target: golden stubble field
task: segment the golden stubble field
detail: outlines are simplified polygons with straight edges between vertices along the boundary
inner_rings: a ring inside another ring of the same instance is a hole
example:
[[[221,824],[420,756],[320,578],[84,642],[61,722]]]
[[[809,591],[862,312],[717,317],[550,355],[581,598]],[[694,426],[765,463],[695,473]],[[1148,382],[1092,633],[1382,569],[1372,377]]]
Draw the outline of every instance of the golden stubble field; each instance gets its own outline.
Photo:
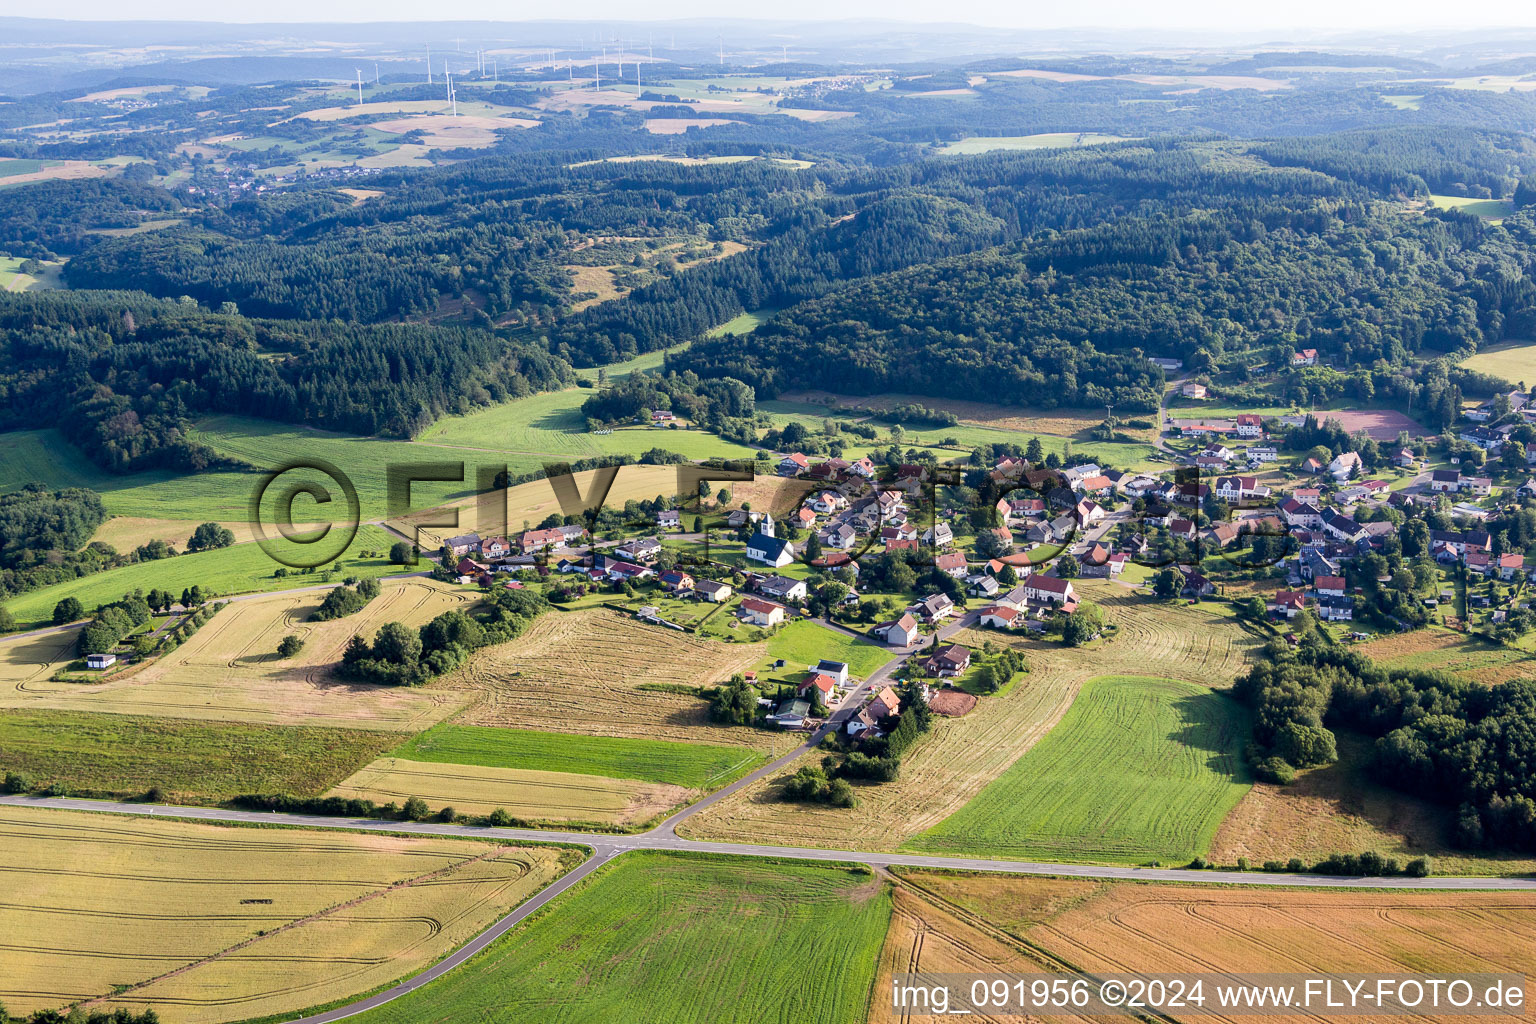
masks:
[[[1198,606],[1149,601],[1117,583],[1085,580],[1076,584],[1083,595],[1100,604],[1119,629],[1114,639],[1079,649],[987,631],[965,629],[953,640],[977,651],[988,640],[1017,647],[1027,658],[1031,671],[1004,696],[983,698],[974,712],[957,719],[937,718],[932,732],[904,757],[899,778],[887,784],[856,786],[859,807],[851,810],[782,801],[777,794],[790,772],[784,772],[731,795],[680,825],[678,833],[694,839],[739,842],[772,841],[795,845],[867,850],[891,850],[954,812],[1025,753],[1060,720],[1088,678],[1114,674],[1155,675],[1223,688],[1242,672],[1259,641],[1236,626],[1232,618]]]
[[[1175,885],[903,870],[896,872],[912,898],[897,901],[898,917],[887,940],[870,1021],[893,1020],[879,996],[891,970],[907,971],[916,935],[927,970],[1032,971],[1003,957],[1088,972],[1181,973],[1429,974],[1459,972],[1509,972],[1529,975],[1536,966],[1536,893],[1293,890],[1232,886]],[[1433,1016],[1375,1017],[1364,1015],[1350,1020],[1433,1020]],[[1268,1018],[1284,1021],[1320,1019],[1293,1017]],[[1210,1015],[1201,1019],[1250,1020]],[[904,908],[912,921],[900,922]]]
[[[74,632],[0,645],[0,707],[38,707],[272,724],[303,724],[414,731],[426,728],[459,708],[465,695],[440,688],[398,688],[349,683],[333,678],[333,670],[353,634],[372,636],[383,623],[394,621],[418,627],[448,609],[467,610],[479,595],[421,578],[383,582],[381,595],[354,615],[326,622],[307,621],[324,596],[318,592],[278,594],[231,602],[179,648],[127,677],[101,685],[51,682],[48,675],[72,657]],[[305,640],[303,652],[291,659],[279,659],[276,645],[290,633]]]
[[[233,827],[30,808],[0,807],[0,861],[11,897],[0,900],[0,932],[7,936],[0,996],[13,1014],[80,1003],[89,1008],[153,1008],[167,1024],[205,1024],[291,1012],[364,992],[421,969],[455,948],[563,872],[562,850],[447,839]]]
[[[459,813],[487,814],[499,807],[521,820],[557,823],[581,823],[622,827],[640,824],[693,797],[697,791],[681,786],[574,773],[424,762],[386,756],[372,762],[325,794],[403,804],[411,796],[421,797],[434,811],[450,805]]]
[[[642,684],[700,685],[722,682],[764,660],[767,645],[755,643],[727,644],[647,625],[614,610],[597,608],[544,614],[516,641],[478,652],[465,667],[443,681],[445,690],[472,702],[455,721],[460,724],[527,728],[581,734],[703,742],[768,748],[769,735],[754,729],[716,725],[707,719],[707,703],[693,695],[641,689]]]

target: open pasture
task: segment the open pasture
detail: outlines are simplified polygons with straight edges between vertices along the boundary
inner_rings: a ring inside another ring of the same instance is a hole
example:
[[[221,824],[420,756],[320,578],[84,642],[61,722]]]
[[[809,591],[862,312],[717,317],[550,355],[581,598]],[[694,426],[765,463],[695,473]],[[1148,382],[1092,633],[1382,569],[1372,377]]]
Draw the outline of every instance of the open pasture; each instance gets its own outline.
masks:
[[[1249,780],[1240,755],[1248,733],[1247,717],[1233,700],[1200,687],[1171,680],[1116,676],[1089,680],[1062,721],[1039,743],[957,813],[907,844],[916,850],[957,855],[1004,856],[1024,859],[1182,862],[1207,851],[1217,826],[1248,789]]]
[[[391,753],[415,761],[553,773],[579,773],[701,789],[722,786],[757,766],[762,756],[739,747],[614,737],[580,736],[563,733],[467,726],[442,723],[408,741]]]
[[[487,116],[454,116],[438,113],[423,113],[376,122],[371,125],[375,130],[393,135],[421,132],[421,143],[434,148],[481,148],[493,145],[497,140],[499,131],[524,129],[537,127],[543,123],[535,119]]]
[[[766,652],[760,644],[730,644],[700,639],[660,627],[647,625],[619,612],[600,608],[544,614],[514,642],[475,653],[468,665],[445,680],[447,690],[474,701],[454,724],[510,727],[604,736],[710,742],[763,749],[769,745],[768,735],[753,729],[715,725],[707,719],[707,702],[691,694],[641,689],[642,684],[700,685],[721,682],[761,661]]]
[[[257,544],[245,543],[226,548],[180,555],[170,558],[137,562],[18,595],[4,603],[19,622],[43,624],[51,620],[52,608],[65,597],[77,597],[88,611],[103,603],[114,601],[135,590],[163,589],[177,593],[193,585],[200,586],[206,594],[223,595],[312,587],[323,583],[321,575],[290,573],[280,578],[273,575],[281,566]],[[372,525],[363,525],[339,559],[331,563],[345,575],[377,577],[402,572],[402,567],[387,562],[388,549],[397,538]],[[360,553],[364,550],[377,553],[365,559]]]
[[[1380,441],[1394,441],[1404,430],[1413,436],[1426,434],[1426,428],[1405,414],[1394,410],[1382,409],[1365,410],[1349,409],[1328,411],[1326,418],[1338,420],[1343,429],[1351,434],[1363,430],[1374,439]]]
[[[1384,667],[1391,669],[1428,669],[1449,671],[1475,682],[1491,685],[1523,677],[1536,677],[1536,658],[1527,652],[1504,647],[1440,626],[1429,627],[1405,633],[1384,635],[1361,646],[1359,650]]]
[[[359,1024],[411,1024],[427,1019],[474,1020],[495,1024],[537,1020],[543,1024],[628,1024],[639,1021],[666,1021],[670,1024],[742,1024],[772,1021],[853,1024],[864,1021],[879,953],[892,911],[887,885],[877,878],[830,866],[632,851],[582,882],[467,964],[422,989],[358,1017]]]
[[[1004,695],[983,698],[976,709],[963,717],[937,720],[932,731],[904,755],[901,775],[893,782],[856,788],[859,806],[854,813],[820,805],[783,802],[778,791],[791,772],[783,772],[729,796],[684,822],[678,830],[689,838],[738,842],[763,842],[766,836],[786,844],[848,849],[892,850],[951,815],[1017,761],[1059,722],[1088,678],[1107,674],[1178,677],[1203,686],[1226,686],[1246,667],[1247,657],[1261,644],[1211,607],[1154,602],[1114,583],[1082,579],[1078,591],[1100,605],[1119,628],[1113,638],[1096,644],[1090,651],[1063,648],[1059,644],[973,629],[963,630],[953,639],[976,651],[987,641],[1013,646],[1023,654],[1031,670]]]
[[[1001,150],[1031,150],[1053,148],[1076,148],[1131,140],[1126,137],[1089,132],[1061,132],[1009,137],[972,137],[938,146],[938,151],[946,155],[970,155]]]
[[[0,771],[23,771],[38,787],[57,783],[73,794],[136,799],[157,786],[169,800],[194,804],[217,804],[244,794],[284,793],[314,797],[380,755],[395,738],[378,730],[260,725],[233,722],[201,722],[178,718],[11,707],[0,715]]]
[[[27,808],[0,807],[0,855],[12,893],[27,892],[27,900],[0,904],[0,929],[22,944],[9,946],[0,994],[12,1014],[82,1003],[88,1008],[153,1008],[167,1024],[207,1024],[292,1012],[366,991],[429,965],[562,872],[562,850],[457,840],[279,829],[229,828],[195,823]]]
[[[423,762],[387,756],[374,761],[331,789],[326,795],[403,804],[409,797],[420,797],[434,810],[450,806],[460,813],[487,814],[500,807],[517,819],[531,822],[626,827],[645,822],[688,799],[694,791],[677,786],[584,774]]]
[[[132,516],[112,516],[104,522],[92,536],[90,541],[104,543],[123,553],[155,540],[162,540],[179,551],[184,551],[188,541],[201,521]],[[246,520],[229,520],[218,524],[234,533],[237,544],[255,540],[255,529]]]
[[[1460,365],[1477,372],[1489,374],[1514,384],[1524,381],[1528,384],[1536,382],[1536,342],[1514,341],[1489,347],[1462,361]]]
[[[331,675],[350,637],[359,633],[371,636],[384,622],[396,621],[418,627],[448,609],[467,609],[476,595],[419,578],[385,582],[381,595],[356,614],[327,622],[307,621],[324,596],[318,593],[264,595],[224,607],[186,643],[137,672],[106,684],[55,683],[34,675],[8,686],[0,696],[0,706],[94,711],[273,724],[325,725],[387,730],[420,730],[459,708],[464,695],[439,688],[396,688],[344,682]],[[297,635],[306,642],[303,651],[292,659],[279,659],[275,649],[286,635]],[[46,655],[45,645],[23,639],[26,649],[15,657]],[[21,675],[20,666],[7,673]]]
[[[1454,209],[1497,224],[1515,212],[1512,201],[1499,199],[1481,199],[1457,196],[1441,195],[1429,195],[1429,202],[1438,209]]]

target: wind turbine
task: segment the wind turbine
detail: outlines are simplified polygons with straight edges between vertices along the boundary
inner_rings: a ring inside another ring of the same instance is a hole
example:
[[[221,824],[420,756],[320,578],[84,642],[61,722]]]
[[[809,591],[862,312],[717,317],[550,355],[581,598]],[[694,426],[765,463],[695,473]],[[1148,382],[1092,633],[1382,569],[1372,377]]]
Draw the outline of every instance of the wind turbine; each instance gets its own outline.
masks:
[[[598,59],[594,59],[594,71],[596,82],[596,90],[601,92],[600,62]]]
[[[724,63],[723,44],[723,34],[719,36],[719,63],[722,68]]]
[[[363,84],[361,74],[361,68],[356,69],[358,97],[358,104],[363,105]]]
[[[379,66],[376,60],[374,63],[374,68],[375,76],[374,81],[376,85],[379,84]]]
[[[429,42],[426,46],[427,72],[427,84],[432,84],[433,82],[431,66],[430,49],[430,45]]]

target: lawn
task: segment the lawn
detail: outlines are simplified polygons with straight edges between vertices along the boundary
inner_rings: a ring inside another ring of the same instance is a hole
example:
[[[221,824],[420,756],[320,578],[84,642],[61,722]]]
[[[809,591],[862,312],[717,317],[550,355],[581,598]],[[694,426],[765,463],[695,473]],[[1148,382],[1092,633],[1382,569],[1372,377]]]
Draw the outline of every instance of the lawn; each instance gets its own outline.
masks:
[[[1510,200],[1482,199],[1432,194],[1429,198],[1432,205],[1441,209],[1455,209],[1492,222],[1497,223],[1514,212],[1513,204]]]
[[[1460,365],[1474,371],[1491,375],[1512,383],[1536,381],[1536,342],[1522,341],[1512,341],[1489,347],[1462,361]]]
[[[317,795],[377,757],[395,738],[384,732],[336,728],[255,725],[232,722],[206,722],[58,710],[10,708],[0,715],[0,771],[25,771],[39,786],[57,782],[71,792],[118,798],[138,797],[156,785],[180,803],[216,804],[247,793],[283,793],[304,796]]]
[[[441,724],[413,738],[391,754],[416,761],[552,772],[574,773],[655,782],[700,789],[722,786],[762,763],[766,755],[746,748],[615,737],[597,737],[527,730]]]
[[[940,854],[1113,862],[1182,862],[1207,851],[1222,819],[1251,787],[1240,754],[1248,735],[1247,715],[1233,700],[1195,685],[1163,679],[1106,675],[1088,681],[1064,718],[1043,740],[954,815],[908,843],[914,849]]]
[[[723,1024],[770,1021],[863,1024],[882,943],[892,914],[887,885],[869,875],[838,868],[760,860],[632,851],[580,884],[469,962],[420,990],[356,1018],[359,1024],[416,1024],[431,1020],[476,1021],[486,1024],[538,1021],[542,1024],[628,1024],[663,1020],[671,1024]]]
[[[770,660],[783,659],[788,669],[797,671],[822,659],[848,663],[851,677],[863,679],[893,657],[885,648],[868,640],[853,637],[806,620],[799,620],[780,628],[766,643]]]
[[[35,590],[10,599],[4,605],[20,623],[42,623],[50,619],[54,606],[65,597],[75,596],[88,611],[103,603],[114,601],[135,590],[166,589],[179,595],[184,588],[198,584],[206,595],[222,596],[257,591],[275,591],[322,584],[325,580],[320,572],[273,577],[275,571],[284,568],[256,543],[245,543],[217,550],[185,554],[171,558],[139,562]],[[374,525],[361,525],[350,546],[334,564],[343,576],[381,576],[410,570],[387,561],[388,550],[396,538]],[[380,553],[374,557],[360,557],[362,549]]]
[[[91,1012],[151,1008],[171,1024],[202,1024],[262,1018],[289,1019],[305,1008],[348,999],[428,967],[574,864],[573,852],[554,847],[515,846],[445,837],[405,837],[316,830],[246,828],[36,808],[0,807],[0,861],[6,865],[7,891],[28,896],[0,905],[0,927],[5,934],[49,937],[6,952],[6,1006],[19,1016],[99,999]]]

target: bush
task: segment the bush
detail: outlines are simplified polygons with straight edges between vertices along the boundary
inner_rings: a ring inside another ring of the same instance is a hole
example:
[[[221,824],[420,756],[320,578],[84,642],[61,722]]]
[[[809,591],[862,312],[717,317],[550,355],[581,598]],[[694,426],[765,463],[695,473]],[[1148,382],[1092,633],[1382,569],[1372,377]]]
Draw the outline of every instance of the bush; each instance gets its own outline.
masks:
[[[1200,870],[1208,868],[1210,865],[1204,857],[1196,855],[1188,865],[1188,868],[1194,870]]]
[[[1426,857],[1418,857],[1408,862],[1402,873],[1410,877],[1421,878],[1429,876],[1432,871],[1432,865],[1430,859]]]
[[[277,648],[278,656],[285,659],[294,657],[301,652],[304,646],[304,640],[296,635],[288,635],[281,640]]]
[[[33,779],[24,773],[15,771],[6,773],[0,788],[5,794],[21,794],[29,792],[36,787]]]
[[[827,801],[834,806],[846,808],[851,808],[855,806],[856,802],[852,787],[845,779],[839,778],[831,781]]]
[[[1263,868],[1265,872],[1277,873],[1286,871],[1286,865],[1280,861],[1274,860],[1264,861]]]
[[[1300,873],[1305,872],[1306,868],[1305,864],[1301,859],[1292,857],[1288,860],[1285,867],[1285,870],[1292,873]]]
[[[487,819],[487,823],[493,827],[507,827],[511,825],[513,821],[512,816],[503,808],[498,807],[491,812]]]
[[[153,803],[166,803],[167,799],[166,795],[162,788],[158,786],[153,786],[148,789],[144,795],[144,802]]]
[[[78,620],[84,616],[84,610],[80,601],[74,597],[67,597],[56,603],[52,616],[52,622],[56,625],[61,625]]]
[[[1295,780],[1296,771],[1286,760],[1277,756],[1272,756],[1259,761],[1254,767],[1254,774],[1261,781],[1282,785],[1289,785]]]
[[[456,810],[451,806],[446,806],[441,808],[437,815],[438,821],[450,823],[456,820],[457,816]]]
[[[425,819],[430,813],[428,806],[422,798],[413,796],[407,799],[402,810],[402,819],[409,821],[419,821]]]

